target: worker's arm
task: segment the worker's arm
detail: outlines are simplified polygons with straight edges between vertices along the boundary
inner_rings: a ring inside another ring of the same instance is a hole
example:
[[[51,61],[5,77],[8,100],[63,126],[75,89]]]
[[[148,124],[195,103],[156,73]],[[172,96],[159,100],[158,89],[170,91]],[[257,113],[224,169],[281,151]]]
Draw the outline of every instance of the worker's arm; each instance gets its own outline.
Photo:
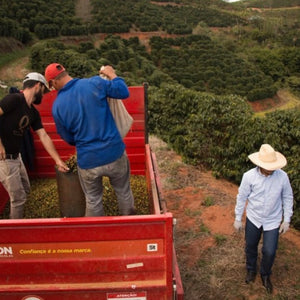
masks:
[[[53,159],[55,162],[57,166],[59,171],[64,172],[70,171],[66,164],[62,161],[58,153],[57,152],[55,147],[51,139],[47,133],[44,128],[42,128],[36,131],[36,132],[40,139],[44,147],[49,154]]]

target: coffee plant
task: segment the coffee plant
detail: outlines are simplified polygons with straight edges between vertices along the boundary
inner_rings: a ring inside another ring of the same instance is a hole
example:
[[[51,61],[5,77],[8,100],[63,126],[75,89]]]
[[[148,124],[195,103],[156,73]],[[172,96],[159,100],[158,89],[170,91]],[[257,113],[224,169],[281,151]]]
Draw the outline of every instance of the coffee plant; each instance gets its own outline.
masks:
[[[150,113],[149,120],[149,127],[151,132],[159,136],[181,155],[187,162],[204,165],[212,170],[216,177],[222,177],[239,184],[244,172],[254,166],[248,159],[248,155],[259,150],[261,144],[267,143],[273,146],[275,150],[281,152],[286,156],[288,164],[284,169],[289,176],[294,194],[294,215],[292,221],[294,226],[300,230],[300,182],[299,178],[300,162],[300,109],[272,112],[261,118],[255,117],[250,107],[244,99],[235,95],[221,96],[193,91],[178,85],[166,84],[159,89],[149,88],[149,109]]]

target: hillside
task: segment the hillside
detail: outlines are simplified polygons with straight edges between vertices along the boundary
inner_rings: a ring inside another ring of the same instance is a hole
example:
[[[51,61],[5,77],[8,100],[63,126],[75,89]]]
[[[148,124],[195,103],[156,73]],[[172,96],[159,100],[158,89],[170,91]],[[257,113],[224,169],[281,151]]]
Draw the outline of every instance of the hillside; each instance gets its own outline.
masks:
[[[150,136],[150,144],[156,155],[162,181],[163,199],[166,203],[168,210],[172,212],[177,221],[175,229],[175,245],[185,292],[185,299],[189,300],[226,299],[263,300],[280,299],[295,300],[299,299],[300,289],[299,285],[300,279],[300,259],[298,254],[300,249],[300,232],[292,229],[280,238],[278,251],[273,270],[272,281],[274,285],[274,293],[273,297],[267,295],[258,276],[254,283],[249,285],[244,283],[245,271],[244,244],[244,238],[242,233],[236,233],[233,228],[235,199],[237,194],[238,186],[221,179],[217,180],[209,171],[183,163],[181,157],[173,151],[169,149],[167,145],[155,136]]]
[[[261,81],[272,78],[276,88],[280,87],[275,96],[252,102],[251,107],[258,114],[283,108],[299,107],[299,69],[296,69],[299,57],[299,39],[293,40],[299,31],[299,22],[295,21],[300,11],[296,6],[285,8],[281,6],[275,10],[269,7],[256,9],[249,6],[255,1],[247,1],[248,11],[240,10],[238,2],[234,7],[222,6],[221,10],[232,15],[241,16],[246,19],[255,16],[253,24],[243,25],[235,22],[229,26],[217,26],[217,20],[210,19],[210,24],[203,16],[203,22],[193,23],[193,14],[186,24],[180,24],[181,30],[192,30],[193,35],[205,36],[207,43],[193,41],[188,45],[189,38],[185,39],[183,34],[176,31],[173,25],[175,19],[167,11],[171,3],[173,13],[178,19],[179,5],[174,2],[156,2],[152,5],[164,7],[165,28],[158,26],[162,11],[152,7],[148,10],[140,4],[140,12],[147,12],[146,19],[137,19],[135,25],[116,33],[121,39],[110,37],[111,23],[114,19],[109,8],[118,1],[103,1],[108,10],[99,12],[98,22],[105,15],[105,32],[98,32],[87,35],[78,35],[83,27],[76,20],[68,19],[69,15],[48,20],[60,23],[64,19],[74,25],[68,28],[73,35],[60,35],[52,46],[51,40],[34,38],[38,50],[35,57],[25,55],[0,69],[0,79],[11,85],[21,86],[23,75],[31,69],[43,72],[47,59],[59,59],[76,75],[84,76],[95,71],[103,61],[113,64],[130,85],[141,84],[146,80],[152,87],[175,80],[183,86],[202,92],[216,92],[222,99],[224,90],[229,87],[223,81],[228,80],[234,89],[237,77],[243,94],[248,83],[253,80],[253,84],[262,84],[255,75],[259,73]],[[185,300],[214,299],[234,299],[257,300],[285,299],[290,300],[299,299],[300,289],[299,232],[293,229],[281,237],[272,279],[275,288],[274,297],[267,296],[258,277],[254,284],[248,285],[244,284],[244,242],[242,234],[236,234],[233,230],[233,211],[237,189],[237,185],[223,179],[216,179],[212,172],[200,166],[194,166],[184,163],[182,157],[170,149],[168,145],[153,134],[150,139],[150,144],[156,154],[163,185],[163,199],[177,220],[175,232],[176,247],[185,293]],[[296,184],[299,180],[296,156],[299,143],[290,132],[296,132],[297,128],[290,128],[289,119],[287,125],[284,113],[274,121],[275,134],[271,131],[267,132],[276,143],[288,151],[296,149],[291,155],[295,168],[293,172]],[[192,110],[188,102],[178,101],[177,105],[159,112],[171,123],[171,116],[175,115],[176,121],[182,118],[180,109]],[[255,127],[250,135],[252,139],[245,139],[246,134],[235,132],[236,138],[231,143],[245,150],[243,143],[247,143],[247,147],[253,147],[253,141],[260,134],[260,127]],[[89,0],[79,0],[74,11],[77,17],[84,21],[91,20]],[[182,145],[180,138],[184,136],[185,127],[168,132],[172,135],[165,140],[179,139],[177,144]],[[166,102],[174,100],[173,94],[182,92],[182,99],[191,100],[181,90],[173,88],[165,99],[157,98]],[[220,1],[183,1],[182,3],[196,5],[200,10],[203,3],[212,4],[214,9]],[[23,45],[15,40],[11,47],[2,43],[4,52],[22,49]],[[231,106],[224,101],[224,110],[210,122],[217,124]],[[200,142],[196,125],[190,140],[194,145]],[[264,129],[269,123],[273,126],[273,119],[269,118],[262,121]],[[53,1],[54,5],[50,5],[51,10],[64,4],[59,1]],[[234,78],[223,76],[223,66],[227,74],[235,73]],[[293,147],[281,140],[279,136],[293,142]],[[191,125],[203,124],[203,120],[198,118]],[[219,135],[219,139],[227,134],[227,126]],[[294,5],[294,0],[282,0],[276,2],[288,2]],[[70,48],[63,48],[57,41],[61,41]],[[52,24],[55,30],[66,27]],[[241,152],[232,156],[239,158],[245,153]],[[264,1],[258,0],[257,4],[264,2],[273,3],[273,0]],[[207,119],[213,111],[207,110]],[[215,133],[208,129],[209,137]],[[198,154],[198,148],[193,148],[194,153]],[[49,34],[41,29],[40,34]],[[126,18],[132,17],[127,11]],[[151,28],[141,27],[151,24]],[[27,3],[28,7],[35,3]],[[229,117],[235,118],[230,112]],[[197,67],[202,68],[198,73]],[[246,75],[243,80],[241,74]],[[178,114],[173,113],[178,109]]]

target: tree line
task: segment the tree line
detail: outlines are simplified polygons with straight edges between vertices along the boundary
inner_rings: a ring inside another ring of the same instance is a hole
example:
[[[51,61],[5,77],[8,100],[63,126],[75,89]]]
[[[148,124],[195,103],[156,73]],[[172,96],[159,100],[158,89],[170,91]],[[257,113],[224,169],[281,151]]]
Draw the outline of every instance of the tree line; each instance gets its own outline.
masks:
[[[118,36],[110,35],[102,42],[99,47],[95,48],[92,42],[79,43],[79,47],[67,46],[60,42],[53,40],[42,41],[33,45],[31,53],[31,63],[33,69],[42,70],[52,57],[62,57],[60,62],[68,65],[74,75],[81,77],[91,73],[97,73],[97,67],[104,63],[113,65],[126,80],[132,85],[139,85],[146,81],[150,84],[158,87],[164,82],[179,83],[188,88],[199,91],[208,92],[219,95],[238,94],[249,101],[253,101],[274,96],[279,88],[288,87],[297,91],[300,87],[299,75],[300,69],[300,48],[287,47],[270,50],[255,48],[248,50],[247,59],[242,58],[234,52],[227,49],[222,45],[213,41],[209,37],[200,35],[191,35],[175,38],[168,38],[154,37],[150,39],[151,53],[147,52],[145,47],[141,45],[138,38],[123,39]],[[81,63],[82,67],[78,67]]]
[[[193,29],[200,21],[210,26],[214,26],[225,27],[245,23],[243,19],[229,12],[219,10],[215,8],[204,6],[199,8],[187,5],[177,6],[161,6],[153,4],[148,0],[129,0],[125,2],[122,0],[112,0],[108,2],[101,0],[91,1],[93,18],[90,22],[85,23],[75,16],[75,7],[76,1],[72,0],[58,1],[60,0],[31,0],[33,1],[2,0],[0,8],[0,36],[8,36],[13,37],[24,43],[28,43],[36,37],[39,39],[45,39],[57,37],[62,35],[65,36],[84,35],[96,33],[114,33],[129,32],[131,28],[145,32],[162,30],[169,33],[180,34],[191,34]]]

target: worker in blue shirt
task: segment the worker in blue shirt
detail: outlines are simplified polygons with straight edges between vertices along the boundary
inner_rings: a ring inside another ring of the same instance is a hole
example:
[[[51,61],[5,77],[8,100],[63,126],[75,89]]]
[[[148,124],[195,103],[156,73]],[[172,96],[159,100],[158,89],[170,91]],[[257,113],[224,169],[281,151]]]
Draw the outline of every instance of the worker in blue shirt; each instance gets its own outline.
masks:
[[[86,216],[101,216],[105,215],[102,199],[103,195],[103,189],[102,180],[103,176],[108,176],[116,194],[121,215],[127,215],[134,214],[134,201],[132,191],[130,185],[130,170],[129,161],[125,149],[125,145],[115,123],[107,101],[107,97],[118,99],[124,99],[129,97],[129,90],[123,79],[117,76],[114,69],[110,66],[104,66],[99,72],[111,80],[106,80],[98,76],[80,79],[71,77],[63,66],[57,63],[51,63],[45,70],[45,77],[51,87],[59,91],[52,108],[52,112],[58,133],[68,143],[76,146],[79,179],[86,199]]]
[[[246,283],[254,282],[257,272],[256,268],[258,252],[258,244],[263,234],[262,257],[260,267],[260,273],[263,285],[269,294],[273,292],[273,286],[270,279],[271,271],[274,262],[280,233],[285,233],[289,228],[290,221],[293,213],[293,194],[288,175],[282,169],[287,163],[286,158],[280,153],[276,151],[268,144],[263,144],[259,151],[248,156],[249,158],[257,167],[250,170],[244,173],[238,192],[235,209],[235,217],[234,226],[237,231],[242,230],[242,218],[247,201],[246,215],[245,238],[246,266],[247,272],[246,279]]]

